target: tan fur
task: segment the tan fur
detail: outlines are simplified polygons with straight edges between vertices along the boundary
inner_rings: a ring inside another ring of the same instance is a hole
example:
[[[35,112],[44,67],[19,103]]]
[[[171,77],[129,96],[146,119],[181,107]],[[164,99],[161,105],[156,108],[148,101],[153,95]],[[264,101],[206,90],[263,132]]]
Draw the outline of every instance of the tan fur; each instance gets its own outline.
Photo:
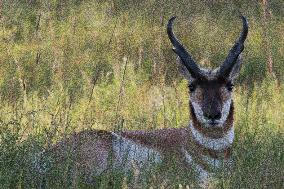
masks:
[[[223,86],[219,89],[219,93],[222,101],[224,102],[230,99],[231,99],[231,93],[229,92],[228,91],[225,86]]]
[[[202,155],[209,156],[213,158],[222,159],[227,159],[231,156],[229,155],[231,150],[230,148],[220,151],[208,149],[202,146],[195,141],[192,136],[191,131],[187,128],[180,128],[176,129],[172,128],[170,129],[163,129],[152,131],[129,131],[121,133],[121,135],[138,143],[145,146],[158,150],[163,156],[165,161],[180,160],[182,164],[184,160],[184,155],[182,151],[186,150],[190,152],[195,155],[194,159],[198,162],[207,167],[206,163],[202,162],[200,156]],[[189,165],[186,165],[189,169]]]
[[[79,133],[76,133],[54,145],[53,147],[46,152],[46,154],[51,154],[55,161],[54,164],[59,164],[71,158],[75,164],[78,172],[82,174],[91,174],[95,169],[99,173],[106,170],[111,167],[109,158],[112,153],[112,132],[93,130],[91,131],[83,131]],[[171,128],[169,129],[163,129],[151,131],[127,131],[119,133],[118,134],[123,137],[148,148],[156,150],[161,153],[164,163],[172,163],[179,164],[182,166],[191,167],[187,163],[186,165],[183,150],[188,151],[195,155],[193,159],[206,169],[208,169],[208,165],[201,160],[201,155],[209,156],[213,158],[224,159],[228,158],[229,148],[222,151],[217,151],[205,148],[194,141],[188,128],[179,128],[177,129]]]
[[[72,161],[76,165],[76,169],[82,174],[88,174],[95,171],[101,172],[107,169],[109,165],[108,164],[108,158],[112,149],[112,136],[110,132],[104,131],[95,130],[91,131],[83,131],[79,133],[76,133],[64,139],[56,144],[51,148],[46,151],[45,154],[50,155],[55,164],[60,164],[68,159]]]

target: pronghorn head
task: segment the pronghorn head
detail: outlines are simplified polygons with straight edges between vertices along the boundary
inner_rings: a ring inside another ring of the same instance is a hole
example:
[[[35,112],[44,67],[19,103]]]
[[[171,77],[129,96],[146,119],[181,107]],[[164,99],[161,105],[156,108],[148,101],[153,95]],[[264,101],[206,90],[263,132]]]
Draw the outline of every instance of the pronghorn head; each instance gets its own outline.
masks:
[[[173,46],[173,50],[178,56],[178,61],[179,67],[184,76],[188,79],[189,83],[190,97],[190,105],[191,111],[199,122],[206,127],[211,128],[217,128],[224,127],[224,123],[226,120],[232,109],[232,92],[234,80],[238,74],[241,66],[241,59],[240,55],[244,48],[244,43],[248,33],[248,24],[246,18],[242,15],[243,29],[239,38],[235,43],[224,62],[218,68],[211,70],[202,68],[195,62],[191,56],[175,36],[172,30],[172,27],[175,17],[173,17],[168,21],[167,30],[168,36]]]

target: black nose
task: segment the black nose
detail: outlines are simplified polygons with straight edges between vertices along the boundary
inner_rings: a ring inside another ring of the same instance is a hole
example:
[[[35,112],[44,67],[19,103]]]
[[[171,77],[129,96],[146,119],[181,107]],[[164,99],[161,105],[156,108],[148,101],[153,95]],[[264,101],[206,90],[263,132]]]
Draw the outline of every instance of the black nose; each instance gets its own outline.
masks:
[[[204,117],[206,117],[208,119],[213,120],[217,120],[221,118],[221,112],[217,111],[219,112],[209,113],[204,113]]]

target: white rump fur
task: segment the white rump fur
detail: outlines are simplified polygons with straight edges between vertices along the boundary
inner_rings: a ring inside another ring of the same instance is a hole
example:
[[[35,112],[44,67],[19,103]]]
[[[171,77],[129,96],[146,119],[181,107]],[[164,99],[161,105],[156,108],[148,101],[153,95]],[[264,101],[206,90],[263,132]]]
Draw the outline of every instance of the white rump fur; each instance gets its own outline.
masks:
[[[113,140],[113,144],[112,144],[114,156],[113,163],[115,168],[121,168],[125,171],[128,171],[136,167],[140,168],[145,166],[146,167],[150,167],[152,163],[153,164],[162,162],[162,158],[161,154],[157,151],[153,149],[145,147],[130,140],[123,137],[116,133],[112,132],[112,135],[116,137]]]

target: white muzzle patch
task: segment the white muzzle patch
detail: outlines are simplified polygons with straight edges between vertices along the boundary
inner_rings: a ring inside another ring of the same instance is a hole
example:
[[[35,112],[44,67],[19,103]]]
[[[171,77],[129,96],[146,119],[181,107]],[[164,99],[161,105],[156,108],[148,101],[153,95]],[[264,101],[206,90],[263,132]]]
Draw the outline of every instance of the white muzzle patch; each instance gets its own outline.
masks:
[[[194,112],[199,122],[203,125],[208,128],[213,126],[210,124],[210,122],[211,120],[206,119],[204,116],[204,114],[201,107],[198,103],[192,102],[191,103],[193,107],[194,111]],[[223,125],[227,118],[230,112],[231,103],[231,99],[229,99],[223,104],[221,114],[221,118],[219,120],[215,120],[216,125],[214,125],[214,127],[223,127]]]

